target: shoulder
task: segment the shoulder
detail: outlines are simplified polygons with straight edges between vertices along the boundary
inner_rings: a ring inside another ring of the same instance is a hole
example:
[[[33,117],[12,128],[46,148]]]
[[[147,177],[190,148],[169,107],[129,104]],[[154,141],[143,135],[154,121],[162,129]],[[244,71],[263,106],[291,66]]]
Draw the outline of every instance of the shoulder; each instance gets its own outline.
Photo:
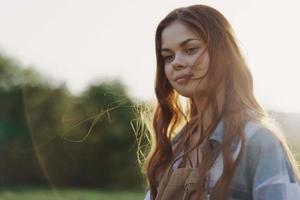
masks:
[[[241,161],[243,164],[251,180],[252,179],[263,180],[269,176],[275,176],[282,173],[291,172],[291,163],[289,163],[288,155],[286,150],[282,142],[276,134],[276,133],[262,125],[258,123],[253,122],[249,122],[246,126],[244,131],[246,140],[245,142],[244,153],[243,157]]]
[[[249,132],[245,131],[245,135],[249,134],[245,146],[246,159],[248,160],[247,163],[254,170],[253,174],[258,182],[258,183],[268,177],[285,176],[286,181],[296,182],[296,177],[294,173],[293,174],[292,164],[290,159],[288,155],[288,148],[283,140],[274,132],[268,128],[260,124],[256,123],[248,124],[249,127],[256,127],[254,131],[249,131],[250,130],[248,127],[248,131]]]
[[[275,133],[266,127],[259,123],[251,121],[247,123],[244,129],[245,139],[243,157],[242,155],[241,164],[244,169],[250,177],[260,170],[264,169],[263,171],[270,169],[275,173],[279,171],[284,168],[286,164],[287,156],[279,138]]]
[[[294,194],[294,197],[300,197],[300,192],[299,181],[294,173],[285,147],[277,135],[271,130],[258,123],[249,122],[246,126],[244,130],[246,137],[245,149],[241,164],[242,174],[246,174],[247,184],[251,185],[253,197],[255,199],[295,199],[290,197],[290,194]]]
[[[272,147],[277,148],[275,147],[281,148],[281,141],[277,135],[276,134],[276,133],[271,130],[263,125],[257,122],[253,122],[251,121],[246,124],[244,131],[246,140],[246,146],[251,149],[258,151],[268,148],[268,147]]]

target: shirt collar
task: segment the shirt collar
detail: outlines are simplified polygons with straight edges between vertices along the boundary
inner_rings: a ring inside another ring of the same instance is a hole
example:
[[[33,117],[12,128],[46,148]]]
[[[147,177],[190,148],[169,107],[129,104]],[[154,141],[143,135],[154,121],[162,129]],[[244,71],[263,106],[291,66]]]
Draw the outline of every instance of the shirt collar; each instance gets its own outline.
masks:
[[[224,122],[222,119],[218,124],[217,126],[209,138],[209,140],[211,140],[215,141],[219,144],[221,144],[223,141],[224,135],[225,133]],[[232,152],[236,151],[236,150],[238,146],[239,142],[238,138],[237,138],[232,142],[231,146],[231,150]]]
[[[214,140],[218,142],[218,143],[222,143],[223,142],[224,132],[224,123],[222,119],[218,124],[217,126],[209,138],[210,140]]]
[[[223,141],[224,136],[225,132],[224,122],[222,119],[218,124],[217,126],[209,138],[209,140],[217,142],[218,145],[220,145]],[[233,153],[237,148],[239,141],[240,140],[236,140],[238,139],[234,140],[231,146],[231,149]],[[182,134],[182,132],[180,132],[180,133],[176,135],[177,136],[173,139],[172,143],[175,144],[178,140]]]

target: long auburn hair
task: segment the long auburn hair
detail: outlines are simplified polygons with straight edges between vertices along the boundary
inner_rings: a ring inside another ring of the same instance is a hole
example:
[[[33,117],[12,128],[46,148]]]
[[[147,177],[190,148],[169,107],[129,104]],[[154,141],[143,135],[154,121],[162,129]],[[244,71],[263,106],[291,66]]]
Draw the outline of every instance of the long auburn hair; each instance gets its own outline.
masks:
[[[175,9],[166,16],[157,26],[155,38],[157,65],[155,84],[155,91],[157,99],[157,103],[152,120],[152,131],[150,130],[151,139],[150,143],[151,147],[143,163],[143,169],[150,188],[152,200],[156,198],[159,180],[178,152],[184,150],[183,159],[189,159],[187,154],[194,149],[209,137],[220,121],[223,120],[225,128],[223,142],[217,148],[218,152],[222,154],[224,163],[223,166],[223,172],[213,189],[211,195],[211,199],[218,200],[222,200],[229,195],[229,187],[233,178],[234,172],[243,152],[245,140],[243,130],[246,122],[250,119],[261,123],[267,127],[268,118],[266,113],[257,101],[253,93],[253,82],[251,74],[236,42],[232,28],[230,24],[222,14],[214,8],[204,5],[192,5],[192,6]],[[176,21],[182,23],[193,30],[201,37],[206,44],[210,60],[209,63],[209,70],[207,75],[208,83],[206,102],[204,109],[201,113],[197,113],[195,102],[198,99],[189,99],[189,108],[185,115],[180,104],[178,94],[170,84],[165,75],[164,70],[164,62],[161,53],[161,35],[164,28]],[[205,177],[214,163],[213,148],[205,148],[205,153],[201,161],[201,167],[199,167],[199,186],[196,191],[199,199],[203,198],[206,181]],[[184,133],[180,139],[177,151],[174,151],[172,147],[172,140],[174,136],[174,130],[179,127],[184,118],[188,127],[182,130]],[[286,151],[291,162],[296,175],[299,177],[296,167],[296,162],[291,153],[284,139],[280,137],[276,130],[271,131],[276,135]],[[232,158],[231,147],[232,143],[237,137],[241,142],[241,150],[236,160]],[[212,121],[205,129],[202,122],[204,114],[209,108],[212,112]],[[189,139],[196,129],[201,131],[201,135],[197,144],[191,147]],[[219,106],[217,100],[217,92],[221,86],[224,92],[223,105]],[[191,123],[187,120],[198,116],[198,123]]]

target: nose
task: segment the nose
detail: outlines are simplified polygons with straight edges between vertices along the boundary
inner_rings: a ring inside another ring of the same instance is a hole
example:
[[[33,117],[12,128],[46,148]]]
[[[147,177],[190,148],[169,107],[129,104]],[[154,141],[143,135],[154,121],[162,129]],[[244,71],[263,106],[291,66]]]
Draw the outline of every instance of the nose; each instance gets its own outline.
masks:
[[[183,56],[179,54],[176,54],[174,59],[172,63],[172,67],[176,70],[178,70],[182,68],[185,68],[187,65],[184,60]]]

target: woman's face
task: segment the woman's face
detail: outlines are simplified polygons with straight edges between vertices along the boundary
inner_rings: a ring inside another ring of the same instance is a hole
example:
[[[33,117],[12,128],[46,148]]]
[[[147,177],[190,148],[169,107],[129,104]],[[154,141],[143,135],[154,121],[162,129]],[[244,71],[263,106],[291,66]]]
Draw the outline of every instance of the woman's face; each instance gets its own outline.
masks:
[[[200,94],[207,86],[207,77],[204,77],[208,71],[209,63],[209,56],[206,49],[206,45],[199,35],[198,35],[185,25],[177,21],[175,21],[166,27],[162,32],[161,38],[162,38],[161,54],[164,61],[164,68],[165,74],[168,80],[172,86],[180,95],[191,98],[193,95]]]

